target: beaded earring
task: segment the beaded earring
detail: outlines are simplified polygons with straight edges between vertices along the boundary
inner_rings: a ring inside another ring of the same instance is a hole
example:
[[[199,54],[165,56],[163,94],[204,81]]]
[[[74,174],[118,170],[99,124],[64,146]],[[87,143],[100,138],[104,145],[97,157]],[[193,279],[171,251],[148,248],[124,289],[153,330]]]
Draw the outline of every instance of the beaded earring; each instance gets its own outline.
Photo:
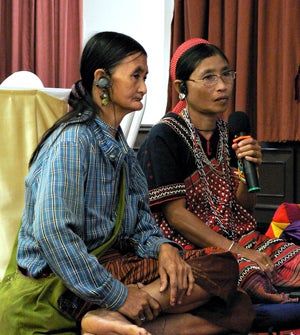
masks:
[[[186,96],[185,93],[181,93],[183,92],[179,93],[178,97],[179,97],[180,100],[184,100]]]
[[[106,89],[103,89],[102,93],[100,95],[102,105],[106,106],[109,102],[110,101],[108,93]]]

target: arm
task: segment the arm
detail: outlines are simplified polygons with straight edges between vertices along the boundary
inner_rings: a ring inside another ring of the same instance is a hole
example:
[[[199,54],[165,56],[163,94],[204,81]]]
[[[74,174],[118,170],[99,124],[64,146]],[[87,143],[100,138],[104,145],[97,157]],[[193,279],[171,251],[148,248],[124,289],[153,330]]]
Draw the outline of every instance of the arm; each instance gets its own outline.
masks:
[[[190,241],[194,244],[202,248],[212,246],[221,248],[225,250],[230,249],[231,241],[227,239],[218,233],[214,231],[209,227],[195,215],[191,212],[186,209],[186,202],[185,198],[181,198],[176,200],[170,201],[163,205],[163,211],[168,223],[184,236],[184,237]]]
[[[265,253],[250,249],[246,249],[237,243],[232,244],[232,241],[214,231],[203,222],[195,215],[187,210],[185,199],[178,199],[166,203],[163,208],[164,214],[169,224],[171,225],[194,244],[202,248],[212,246],[221,248],[225,250],[229,249],[233,252],[238,254],[242,257],[245,257],[255,262],[270,276],[274,266],[271,260]]]
[[[146,181],[139,164],[132,164],[136,171],[136,176],[130,184],[130,189],[131,199],[134,198],[134,194],[140,199],[138,202],[138,219],[135,232],[132,238],[135,242],[137,253],[144,257],[151,257],[158,258],[159,262],[160,286],[160,292],[163,292],[170,288],[170,305],[172,306],[180,302],[185,294],[190,295],[194,281],[190,266],[181,259],[179,247],[176,243],[164,238],[162,233],[154,221],[149,206],[148,193],[148,189]]]
[[[255,192],[251,193],[248,192],[248,188],[246,184],[240,181],[237,189],[236,194],[237,202],[243,207],[250,213],[253,213],[256,202],[257,197]]]
[[[167,243],[173,244],[176,248],[177,252],[180,247],[174,242],[169,241],[163,236],[162,232],[155,222],[149,206],[149,193],[146,179],[142,170],[139,164],[134,155],[134,157],[130,163],[131,169],[129,185],[129,194],[127,200],[128,207],[130,208],[131,212],[135,212],[135,221],[132,225],[134,230],[130,235],[130,239],[136,252],[140,257],[147,258],[149,257],[158,259],[159,251],[162,244]]]

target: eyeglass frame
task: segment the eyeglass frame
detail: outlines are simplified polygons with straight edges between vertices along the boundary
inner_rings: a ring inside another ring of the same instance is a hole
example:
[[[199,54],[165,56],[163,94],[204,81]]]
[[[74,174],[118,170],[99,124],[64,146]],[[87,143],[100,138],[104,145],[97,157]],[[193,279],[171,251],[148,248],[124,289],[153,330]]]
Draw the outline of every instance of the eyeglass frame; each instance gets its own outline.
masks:
[[[202,81],[204,86],[207,87],[211,87],[215,86],[218,82],[218,79],[221,78],[224,83],[227,84],[232,84],[236,78],[236,71],[232,70],[225,70],[227,71],[223,71],[223,73],[219,74],[208,74],[203,77],[204,78],[198,79],[192,79],[192,78],[185,80],[198,83],[196,82]],[[204,81],[210,76],[215,78],[213,82],[213,83],[210,84]],[[224,77],[225,72],[226,73],[230,73],[232,75],[229,77]]]

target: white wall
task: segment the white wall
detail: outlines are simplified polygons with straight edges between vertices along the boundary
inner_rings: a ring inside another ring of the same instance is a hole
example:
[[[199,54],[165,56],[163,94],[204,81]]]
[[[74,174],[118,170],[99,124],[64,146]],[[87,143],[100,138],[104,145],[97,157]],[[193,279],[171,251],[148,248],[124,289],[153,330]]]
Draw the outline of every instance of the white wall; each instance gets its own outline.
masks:
[[[148,91],[146,108],[142,122],[144,124],[151,124],[155,123],[162,117],[165,112],[167,100],[167,89],[169,69],[170,43],[170,33],[171,23],[173,16],[173,0],[83,0],[83,43],[96,32],[109,30],[124,33],[134,38],[143,45],[147,52],[148,56],[148,61],[149,73],[147,77],[147,87]]]

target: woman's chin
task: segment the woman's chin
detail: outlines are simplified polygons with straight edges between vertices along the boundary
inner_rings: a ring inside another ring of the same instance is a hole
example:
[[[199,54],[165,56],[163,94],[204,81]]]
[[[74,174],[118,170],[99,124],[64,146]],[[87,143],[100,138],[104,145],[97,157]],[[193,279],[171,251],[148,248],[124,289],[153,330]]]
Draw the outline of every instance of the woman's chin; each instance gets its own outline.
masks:
[[[139,101],[140,102],[136,102],[132,107],[131,110],[132,112],[141,110],[143,107],[143,103]]]

